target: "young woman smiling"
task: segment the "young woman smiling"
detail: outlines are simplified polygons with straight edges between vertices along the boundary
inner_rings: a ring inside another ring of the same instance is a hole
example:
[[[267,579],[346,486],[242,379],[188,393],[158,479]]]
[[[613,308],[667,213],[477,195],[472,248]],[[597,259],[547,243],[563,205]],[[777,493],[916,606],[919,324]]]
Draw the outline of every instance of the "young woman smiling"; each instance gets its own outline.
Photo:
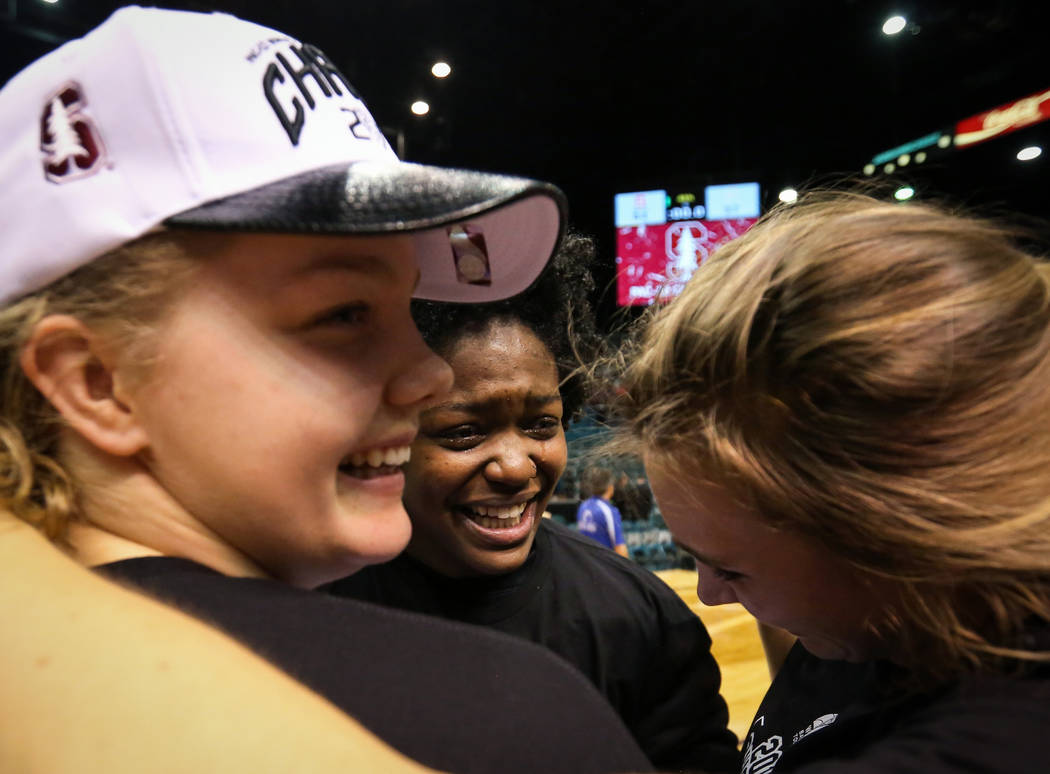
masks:
[[[649,764],[615,716],[587,682],[542,650],[498,635],[324,596],[309,588],[398,554],[409,538],[410,523],[401,502],[404,463],[424,405],[448,391],[452,372],[423,342],[408,310],[413,294],[462,302],[501,299],[531,284],[561,236],[564,202],[558,190],[535,181],[398,162],[355,91],[321,52],[276,31],[227,16],[128,7],[92,32],[25,68],[0,93],[5,260],[0,266],[0,407],[0,504],[66,547],[78,561],[218,626],[331,701],[399,751],[434,767],[458,772],[645,771]],[[582,741],[595,724],[612,740],[597,753]],[[135,640],[117,631],[112,646],[136,656]],[[300,90],[314,89],[307,113]]]
[[[405,504],[414,528],[407,552],[388,564],[371,567],[329,587],[333,593],[482,625],[545,645],[587,675],[612,704],[656,766],[672,770],[735,771],[740,763],[734,736],[727,728],[727,707],[718,692],[721,675],[710,653],[710,639],[700,620],[655,576],[597,543],[541,516],[568,459],[564,428],[582,405],[583,385],[574,367],[595,348],[597,339],[586,299],[593,286],[588,267],[594,251],[588,240],[570,236],[536,284],[525,293],[505,302],[472,306],[417,303],[414,313],[427,342],[451,364],[455,379],[450,393],[427,406],[406,472]],[[589,735],[596,748],[604,744],[600,734]]]

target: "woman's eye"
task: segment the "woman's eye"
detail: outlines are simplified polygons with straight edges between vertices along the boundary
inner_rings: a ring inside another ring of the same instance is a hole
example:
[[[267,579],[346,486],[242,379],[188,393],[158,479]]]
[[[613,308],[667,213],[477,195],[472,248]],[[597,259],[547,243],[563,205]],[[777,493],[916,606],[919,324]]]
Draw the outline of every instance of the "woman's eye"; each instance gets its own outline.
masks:
[[[464,449],[479,444],[484,435],[478,427],[470,425],[462,425],[445,429],[429,434],[441,441],[445,445],[451,448],[458,449]]]
[[[315,319],[313,323],[314,326],[359,326],[367,320],[369,310],[367,305],[359,303],[352,303],[339,306],[325,312]]]
[[[741,573],[727,570],[720,568],[712,568],[713,574],[719,579],[726,582],[734,581],[743,577]]]
[[[533,436],[544,439],[551,438],[557,435],[561,427],[561,422],[560,418],[552,416],[544,416],[534,421],[526,427],[526,431]]]

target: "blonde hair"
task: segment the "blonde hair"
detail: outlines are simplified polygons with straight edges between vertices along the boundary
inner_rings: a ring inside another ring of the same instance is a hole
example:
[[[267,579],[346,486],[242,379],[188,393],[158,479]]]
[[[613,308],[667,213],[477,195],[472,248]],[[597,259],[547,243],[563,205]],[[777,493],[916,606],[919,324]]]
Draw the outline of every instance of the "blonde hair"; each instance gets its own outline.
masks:
[[[198,264],[191,255],[220,236],[166,233],[148,236],[122,246],[46,286],[0,308],[0,351],[3,357],[0,382],[0,506],[43,531],[52,540],[62,541],[68,521],[76,517],[76,482],[58,460],[58,442],[62,421],[57,411],[26,377],[20,365],[20,353],[41,320],[56,313],[74,316],[115,344],[122,357],[141,374],[148,372],[156,325]]]
[[[1050,268],[1014,245],[1001,227],[929,205],[884,203],[863,195],[825,192],[776,209],[700,267],[679,298],[647,320],[624,354],[619,411],[625,422],[612,450],[645,451],[693,476],[698,474],[729,487],[777,527],[804,534],[866,573],[895,581],[902,599],[881,627],[901,646],[910,665],[937,678],[1015,658],[1047,658],[1021,645],[1021,628],[1032,619],[1050,618]]]

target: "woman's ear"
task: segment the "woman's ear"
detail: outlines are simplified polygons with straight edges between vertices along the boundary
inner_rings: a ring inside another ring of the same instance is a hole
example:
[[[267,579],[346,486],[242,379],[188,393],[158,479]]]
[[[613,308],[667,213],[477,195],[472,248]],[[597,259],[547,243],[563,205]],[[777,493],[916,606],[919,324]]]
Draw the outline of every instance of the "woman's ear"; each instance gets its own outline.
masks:
[[[126,399],[124,384],[126,376],[115,368],[112,355],[106,352],[99,337],[78,319],[67,315],[49,315],[38,322],[20,354],[20,364],[27,377],[58,411],[66,423],[97,448],[115,456],[132,456],[147,446],[148,438],[133,408]]]

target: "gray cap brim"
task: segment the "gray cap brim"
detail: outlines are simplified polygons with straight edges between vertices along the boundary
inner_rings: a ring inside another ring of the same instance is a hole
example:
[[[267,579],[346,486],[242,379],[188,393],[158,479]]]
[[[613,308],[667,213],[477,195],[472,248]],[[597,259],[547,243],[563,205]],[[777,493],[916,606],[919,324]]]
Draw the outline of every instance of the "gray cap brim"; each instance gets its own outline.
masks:
[[[563,193],[554,186],[531,179],[414,164],[361,162],[320,168],[201,205],[166,219],[164,225],[182,228],[263,232],[367,235],[406,233],[415,234],[421,279],[415,296],[439,301],[482,302],[503,299],[523,291],[537,278],[557,247],[566,224],[567,204]]]

